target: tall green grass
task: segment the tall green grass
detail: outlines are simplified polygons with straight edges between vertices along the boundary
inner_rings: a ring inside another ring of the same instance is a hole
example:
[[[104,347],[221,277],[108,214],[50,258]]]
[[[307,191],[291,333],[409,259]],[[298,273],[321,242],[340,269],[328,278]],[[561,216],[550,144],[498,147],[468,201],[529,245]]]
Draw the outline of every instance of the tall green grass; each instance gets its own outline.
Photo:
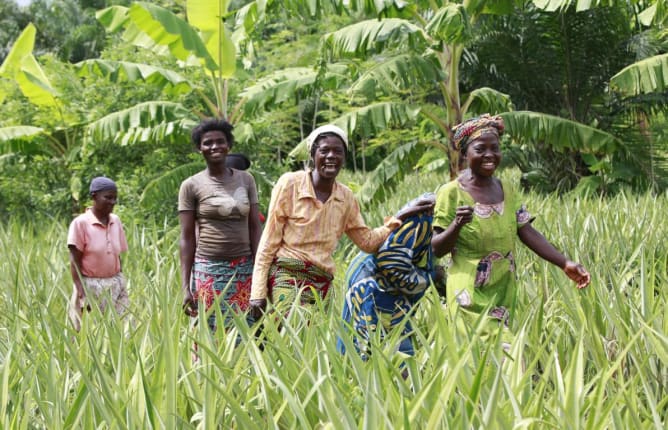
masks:
[[[512,325],[517,338],[509,355],[495,342],[483,342],[473,333],[461,333],[435,293],[429,291],[414,318],[417,356],[408,359],[393,353],[400,340],[396,332],[383,341],[373,339],[374,355],[365,363],[356,354],[338,355],[335,346],[338,335],[353,349],[339,320],[344,266],[354,251],[345,241],[337,252],[338,276],[331,303],[317,310],[293,312],[278,331],[274,319],[264,319],[264,351],[240,317],[232,330],[211,335],[205,325],[192,328],[180,307],[177,231],[166,226],[126,225],[130,249],[124,260],[132,306],[130,321],[119,321],[113,313],[86,316],[80,333],[72,332],[65,313],[71,286],[65,241],[67,224],[37,225],[11,220],[0,226],[0,427],[8,429],[49,428],[333,428],[535,428],[598,429],[665,428],[668,405],[668,322],[666,316],[668,273],[667,227],[663,219],[668,210],[666,197],[625,194],[606,199],[526,195],[527,207],[537,216],[535,225],[558,247],[586,265],[592,273],[592,286],[579,292],[561,272],[520,247],[517,258],[521,290]],[[387,202],[366,211],[365,218],[374,225],[419,193],[432,190],[445,178],[409,177]],[[193,364],[191,353],[193,342],[198,343],[200,360]],[[402,363],[409,372],[408,380],[401,377]],[[235,349],[237,334],[244,340]]]

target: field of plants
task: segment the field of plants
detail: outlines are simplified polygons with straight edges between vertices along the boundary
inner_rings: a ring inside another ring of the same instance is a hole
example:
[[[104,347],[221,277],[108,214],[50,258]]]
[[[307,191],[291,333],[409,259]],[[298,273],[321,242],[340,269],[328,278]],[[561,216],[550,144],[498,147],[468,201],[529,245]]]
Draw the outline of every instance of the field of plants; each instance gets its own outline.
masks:
[[[71,289],[66,248],[66,222],[32,223],[9,219],[0,225],[0,429],[109,428],[113,429],[174,428],[348,428],[623,429],[665,428],[668,405],[668,255],[666,214],[668,210],[667,196],[620,194],[610,198],[526,195],[527,206],[537,217],[535,224],[556,246],[591,270],[592,284],[581,292],[557,269],[521,248],[518,253],[518,274],[522,288],[512,326],[517,338],[508,356],[497,343],[482,343],[473,330],[468,334],[459,333],[437,294],[430,290],[413,320],[417,355],[409,360],[392,353],[399,340],[395,334],[375,344],[376,352],[367,363],[354,354],[341,356],[335,350],[336,338],[344,333],[340,320],[342,275],[354,249],[345,241],[337,253],[338,281],[331,303],[308,316],[295,311],[278,330],[273,319],[264,320],[265,345],[263,351],[240,317],[234,330],[210,335],[206,326],[192,327],[180,307],[177,230],[166,225],[125,225],[131,249],[124,260],[133,312],[129,321],[121,322],[111,313],[86,317],[81,333],[74,332],[67,322],[66,305]],[[444,178],[412,176],[383,204],[366,213],[367,222],[376,224],[418,193],[433,190]],[[201,360],[194,364],[190,353],[194,342],[198,342]],[[119,206],[117,213],[129,221],[131,208]],[[400,377],[402,360],[408,369],[408,379]],[[244,340],[235,349],[237,335]]]

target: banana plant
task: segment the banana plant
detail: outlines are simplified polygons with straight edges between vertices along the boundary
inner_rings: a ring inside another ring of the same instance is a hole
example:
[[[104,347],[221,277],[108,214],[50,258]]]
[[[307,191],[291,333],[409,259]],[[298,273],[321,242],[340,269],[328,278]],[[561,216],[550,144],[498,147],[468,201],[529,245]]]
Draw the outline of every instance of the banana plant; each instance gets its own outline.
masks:
[[[401,4],[393,2],[372,2],[365,2],[366,11],[373,10],[374,18],[361,21],[322,36],[323,58],[330,62],[350,58],[373,60],[377,63],[346,87],[351,97],[365,97],[367,103],[371,104],[380,97],[388,97],[393,93],[410,94],[412,89],[418,87],[432,87],[439,95],[437,103],[425,103],[417,98],[406,97],[403,103],[419,106],[420,118],[434,131],[419,137],[432,148],[440,148],[448,154],[450,176],[455,177],[461,166],[458,153],[451,144],[453,126],[466,118],[483,112],[502,113],[507,123],[508,134],[513,138],[548,144],[558,151],[572,150],[584,154],[614,151],[622,145],[618,137],[606,130],[598,129],[589,125],[537,112],[521,111],[515,113],[509,96],[490,88],[481,88],[465,93],[460,92],[460,66],[464,55],[475,55],[465,50],[476,36],[476,23],[484,15],[493,14],[498,15],[511,14],[519,3],[511,0],[494,1],[476,0],[440,3],[417,1]],[[403,169],[393,172],[375,172],[362,188],[361,201],[370,201],[379,195],[387,184],[401,178]],[[657,22],[665,18],[665,9],[661,2],[635,2],[641,16],[646,22]],[[572,4],[567,1],[537,1],[533,3],[544,10],[558,10]],[[578,8],[606,6],[605,2],[578,2]],[[407,149],[405,145],[389,156],[398,159],[405,156]],[[377,169],[382,170],[392,163],[381,163]],[[665,70],[665,64],[661,62],[661,70]]]
[[[54,109],[57,113],[61,113],[61,108],[57,90],[53,88],[51,82],[33,54],[36,32],[35,26],[31,22],[17,38],[4,62],[0,66],[0,78],[15,82],[22,94],[33,104]],[[4,154],[16,152],[45,153],[55,156],[65,155],[69,142],[61,142],[42,128],[29,125],[0,128],[0,154]],[[6,96],[4,92],[0,92],[0,104],[4,101]]]
[[[35,44],[36,30],[35,26],[30,22],[24,29],[14,43],[9,53],[0,67],[0,78],[14,83],[25,97],[33,104],[42,108],[52,110],[59,125],[54,128],[46,128],[29,125],[14,125],[0,128],[0,155],[4,160],[16,154],[42,155],[59,159],[67,169],[79,153],[81,145],[82,125],[73,123],[65,119],[63,102],[61,101],[59,92],[52,84],[49,78],[33,54]],[[73,174],[70,182],[71,196],[75,202],[79,202],[79,178]],[[0,91],[0,104],[4,101],[5,93]]]
[[[85,61],[79,64],[82,75],[93,73],[105,76],[111,79],[121,78],[146,81],[148,77],[156,77],[167,84],[197,91],[208,108],[210,115],[230,119],[231,113],[228,104],[228,80],[233,76],[236,69],[236,49],[225,26],[228,10],[228,1],[190,0],[186,4],[187,21],[170,11],[154,4],[145,2],[135,2],[130,7],[114,6],[98,11],[96,15],[99,21],[109,33],[122,32],[123,39],[130,44],[151,50],[159,55],[170,54],[186,67],[198,67],[204,70],[210,81],[213,97],[206,95],[198,85],[194,85],[183,78],[181,73],[153,68],[149,65],[107,61],[103,64],[96,60]],[[147,73],[138,73],[143,70]]]
[[[113,82],[126,81],[134,82],[139,81],[150,83],[159,87],[167,94],[176,95],[194,93],[198,95],[207,112],[190,109],[178,102],[148,101],[108,115],[88,124],[88,135],[93,141],[102,142],[110,140],[125,144],[149,140],[159,141],[168,137],[186,139],[190,130],[197,122],[198,117],[212,116],[226,119],[232,123],[238,122],[240,105],[231,106],[229,95],[229,80],[235,76],[237,61],[237,50],[230,31],[224,23],[233,15],[228,11],[229,1],[189,0],[185,3],[187,19],[183,19],[167,9],[149,2],[135,2],[128,7],[113,6],[97,12],[96,17],[109,33],[122,33],[122,37],[127,43],[153,51],[156,55],[170,55],[178,61],[180,69],[174,70],[152,65],[96,59],[84,61],[76,65],[80,76],[99,75]],[[175,183],[201,168],[200,163],[191,163],[151,181],[142,195],[142,202],[154,201],[169,193]],[[193,82],[185,76],[194,68],[202,70],[209,79],[208,88]]]

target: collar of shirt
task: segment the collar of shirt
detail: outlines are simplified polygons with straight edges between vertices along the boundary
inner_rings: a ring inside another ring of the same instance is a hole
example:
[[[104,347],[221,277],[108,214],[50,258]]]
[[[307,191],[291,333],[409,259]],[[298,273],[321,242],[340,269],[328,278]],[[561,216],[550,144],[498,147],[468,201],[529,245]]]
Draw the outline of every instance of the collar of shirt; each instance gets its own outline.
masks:
[[[314,200],[318,200],[317,199],[311,178],[311,171],[309,170],[305,172],[298,184],[298,199],[309,198]],[[335,180],[333,189],[330,197],[338,201],[345,201],[345,198],[342,187]]]
[[[94,214],[91,207],[90,207],[88,208],[87,208],[84,214],[85,214],[85,219],[90,225],[94,225],[96,224],[100,225],[104,227],[105,226]],[[114,223],[114,221],[111,213],[109,216],[109,220],[108,225],[110,225]]]

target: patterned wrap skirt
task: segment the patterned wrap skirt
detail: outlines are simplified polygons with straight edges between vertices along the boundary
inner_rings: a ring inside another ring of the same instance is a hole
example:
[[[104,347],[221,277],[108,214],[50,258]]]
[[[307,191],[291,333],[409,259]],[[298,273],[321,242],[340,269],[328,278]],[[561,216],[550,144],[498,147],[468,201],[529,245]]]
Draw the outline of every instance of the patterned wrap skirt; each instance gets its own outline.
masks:
[[[298,297],[300,305],[307,306],[314,304],[317,298],[321,300],[325,299],[334,276],[309,262],[291,258],[277,257],[271,264],[268,280],[268,286],[274,306],[281,308],[291,305],[296,302]]]
[[[249,256],[244,256],[229,261],[208,259],[200,257],[196,257],[192,268],[191,291],[195,300],[202,301],[208,313],[215,301],[219,300],[220,310],[224,319],[223,326],[228,329],[233,323],[232,312],[241,313],[248,311],[249,305],[253,267],[253,259]],[[209,326],[212,331],[217,329],[216,312],[211,312],[207,320]],[[251,318],[247,315],[247,322],[252,322]]]

